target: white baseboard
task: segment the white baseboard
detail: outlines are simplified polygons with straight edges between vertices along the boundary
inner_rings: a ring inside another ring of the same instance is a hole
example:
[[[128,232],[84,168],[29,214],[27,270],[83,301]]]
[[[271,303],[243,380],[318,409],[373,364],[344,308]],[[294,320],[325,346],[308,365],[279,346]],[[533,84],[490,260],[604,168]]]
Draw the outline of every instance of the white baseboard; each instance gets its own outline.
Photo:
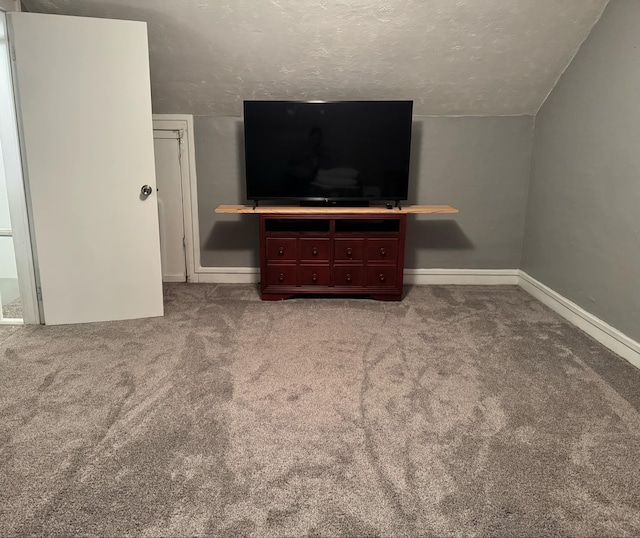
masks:
[[[619,355],[638,368],[640,368],[640,344],[582,308],[532,277],[523,271],[520,271],[519,285],[527,292],[588,334],[603,345]]]
[[[182,283],[186,282],[186,278],[184,276],[178,275],[164,275],[162,279],[163,282]]]
[[[519,269],[499,270],[467,269],[404,269],[404,283],[416,285],[442,285],[446,284],[461,285],[519,285]],[[259,268],[237,267],[200,267],[194,275],[192,281],[203,283],[259,283]]]
[[[0,326],[5,325],[24,325],[24,323],[23,319],[17,318],[2,318],[4,319],[0,319]]]
[[[241,267],[199,267],[194,274],[192,278],[192,282],[205,283],[226,283],[249,284],[257,283],[260,281],[259,268]]]
[[[416,285],[518,285],[519,281],[519,269],[490,270],[480,269],[404,269],[404,283]]]

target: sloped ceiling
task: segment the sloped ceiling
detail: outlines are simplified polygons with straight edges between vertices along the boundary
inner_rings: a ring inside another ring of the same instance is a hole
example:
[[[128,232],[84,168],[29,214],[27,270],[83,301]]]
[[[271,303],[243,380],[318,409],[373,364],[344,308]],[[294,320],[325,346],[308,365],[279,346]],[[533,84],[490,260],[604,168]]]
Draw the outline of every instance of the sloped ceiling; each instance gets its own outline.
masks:
[[[22,0],[26,11],[147,21],[148,25],[154,112],[205,115],[240,115],[242,99],[413,99],[416,115],[506,115],[535,114],[607,5],[608,0]]]

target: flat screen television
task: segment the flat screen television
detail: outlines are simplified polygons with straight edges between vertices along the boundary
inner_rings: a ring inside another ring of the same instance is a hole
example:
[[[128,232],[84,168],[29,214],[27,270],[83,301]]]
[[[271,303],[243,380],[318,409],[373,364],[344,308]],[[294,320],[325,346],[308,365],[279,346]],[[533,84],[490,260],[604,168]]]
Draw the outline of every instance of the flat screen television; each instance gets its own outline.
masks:
[[[323,102],[267,101],[244,101],[244,121],[246,196],[249,201],[298,201],[302,203],[337,205],[365,205],[371,201],[399,201],[408,199],[408,188],[413,101],[345,101]]]

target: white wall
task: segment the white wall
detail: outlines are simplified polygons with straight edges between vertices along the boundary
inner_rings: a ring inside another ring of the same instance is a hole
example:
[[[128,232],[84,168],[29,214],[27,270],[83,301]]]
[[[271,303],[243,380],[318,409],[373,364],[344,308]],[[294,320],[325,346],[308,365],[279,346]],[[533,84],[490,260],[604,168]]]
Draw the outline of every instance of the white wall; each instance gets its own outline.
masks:
[[[0,279],[17,279],[17,274],[13,242],[11,237],[0,237]]]
[[[8,198],[7,189],[4,171],[2,153],[2,149],[0,145],[0,229],[7,229],[11,228],[10,219]]]
[[[12,237],[8,237],[0,236],[0,278],[17,278],[15,258],[13,243]],[[7,191],[3,165],[1,147],[0,150],[0,230],[5,229],[11,229]]]

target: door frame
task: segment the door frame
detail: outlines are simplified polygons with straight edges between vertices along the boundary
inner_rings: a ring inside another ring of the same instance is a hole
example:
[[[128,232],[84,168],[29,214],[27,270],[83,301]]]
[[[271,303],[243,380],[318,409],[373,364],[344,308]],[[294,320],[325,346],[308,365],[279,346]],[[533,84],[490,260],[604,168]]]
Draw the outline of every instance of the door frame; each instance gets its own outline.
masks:
[[[38,299],[36,273],[34,255],[32,247],[28,206],[23,169],[19,120],[16,113],[16,97],[14,92],[7,18],[4,12],[0,8],[0,144],[2,148],[4,168],[8,195],[13,239],[24,324],[41,324],[41,312]],[[4,319],[3,324],[15,324],[15,322]]]
[[[199,226],[197,202],[197,180],[196,175],[193,116],[180,114],[153,114],[153,131],[171,131],[179,133],[179,150],[182,190],[183,223],[185,236],[185,254],[187,282],[197,282],[196,268],[199,264]]]

